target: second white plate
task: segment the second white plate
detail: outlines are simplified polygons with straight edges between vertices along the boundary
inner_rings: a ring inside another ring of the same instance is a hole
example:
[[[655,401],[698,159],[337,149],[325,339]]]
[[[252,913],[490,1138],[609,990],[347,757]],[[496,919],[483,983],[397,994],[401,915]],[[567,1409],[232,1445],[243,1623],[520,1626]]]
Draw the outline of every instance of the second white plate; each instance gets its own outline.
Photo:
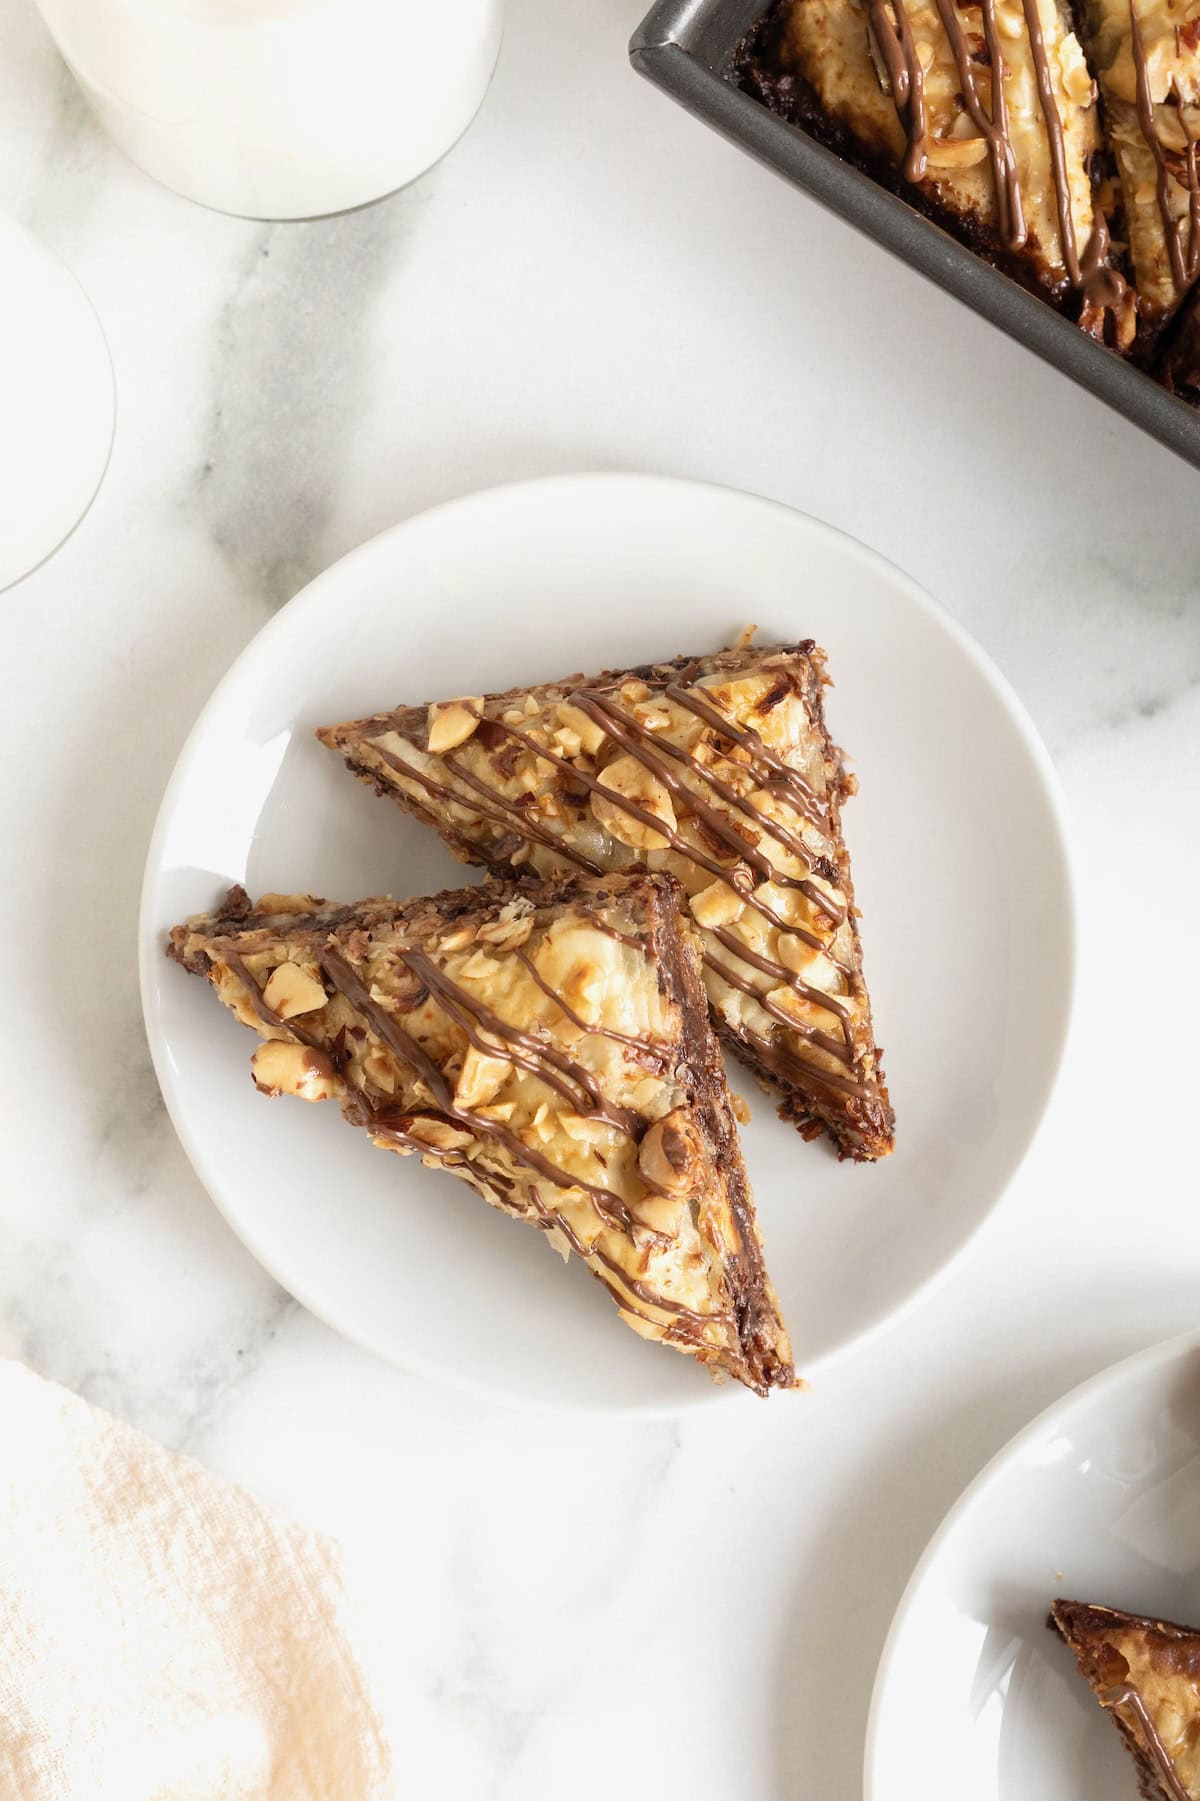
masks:
[[[315,725],[392,705],[721,647],[753,620],[762,644],[813,636],[830,651],[832,733],[851,751],[862,785],[846,816],[876,1020],[899,1124],[896,1155],[876,1167],[840,1166],[822,1145],[805,1145],[740,1070],[730,1072],[754,1108],[744,1142],[773,1276],[806,1374],[883,1323],[949,1264],[998,1199],[1025,1152],[1054,1083],[1074,975],[1071,894],[1051,768],[1025,714],[983,653],[910,580],[853,541],[784,507],[726,490],[641,476],[571,476],[479,493],[403,523],[342,560],[290,603],[244,652],[197,722],[168,788],[148,859],[141,930],[143,993],[150,1042],[169,1109],[199,1175],[236,1230],[277,1279],[332,1325],[398,1363],[494,1398],[669,1411],[719,1393],[688,1360],[649,1346],[621,1327],[599,1287],[458,1184],[374,1150],[329,1109],[263,1101],[248,1079],[248,1038],[200,985],[162,957],[167,927],[214,902],[230,884],[353,899],[383,890],[404,896],[472,880],[431,835],[353,781],[311,735]]]
[[[1059,1637],[1045,1626],[1051,1600],[1068,1598],[1176,1620],[1200,1622],[1200,1337],[1192,1335],[1152,1348],[1096,1376],[1049,1409],[1016,1437],[974,1481],[940,1527],[908,1584],[881,1660],[868,1729],[864,1801],[911,1801],[912,1796],[999,1801],[1132,1801],[1138,1789],[1134,1767]]]

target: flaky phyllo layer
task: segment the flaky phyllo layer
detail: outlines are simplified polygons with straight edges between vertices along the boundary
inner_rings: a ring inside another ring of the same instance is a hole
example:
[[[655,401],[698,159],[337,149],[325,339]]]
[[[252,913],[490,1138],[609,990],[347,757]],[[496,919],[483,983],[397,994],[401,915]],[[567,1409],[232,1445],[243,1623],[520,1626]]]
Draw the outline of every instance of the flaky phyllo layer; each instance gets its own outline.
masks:
[[[439,831],[458,856],[501,874],[667,870],[683,888],[690,924],[696,929],[713,1021],[732,1049],[784,1096],[784,1110],[807,1133],[828,1129],[842,1154],[872,1159],[892,1149],[893,1122],[873,1032],[839,805],[854,786],[824,728],[824,654],[807,643],[759,651],[743,649],[488,695],[424,703],[321,730],[320,736],[359,776]]]
[[[523,889],[492,884],[399,905],[383,898],[343,909],[303,896],[265,896],[254,908],[239,890],[218,914],[197,917],[171,933],[171,955],[210,982],[225,1005],[263,1040],[252,1059],[259,1089],[312,1101],[331,1099],[383,1149],[412,1154],[467,1181],[492,1205],[541,1229],[564,1255],[580,1257],[610,1292],[628,1325],[761,1392],[794,1383],[790,1347],[766,1273],[721,1060],[708,1024],[696,953],[669,878],[553,881]]]

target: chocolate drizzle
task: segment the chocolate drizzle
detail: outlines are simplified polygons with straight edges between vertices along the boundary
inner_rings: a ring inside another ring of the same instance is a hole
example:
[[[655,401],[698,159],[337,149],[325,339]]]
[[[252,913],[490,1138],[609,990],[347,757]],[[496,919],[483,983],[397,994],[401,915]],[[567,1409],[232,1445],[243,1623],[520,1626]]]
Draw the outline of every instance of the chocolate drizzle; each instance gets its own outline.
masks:
[[[483,804],[473,799],[469,804],[472,809],[507,831],[516,830],[521,836],[539,843],[586,873],[597,875],[603,873],[598,866],[531,821],[522,810],[509,802],[500,794],[475,778],[447,756],[442,761],[465,785],[486,798]],[[464,798],[420,769],[398,757],[377,743],[372,743],[372,750],[393,770],[414,780],[429,793],[457,805],[464,805]]]
[[[1107,1709],[1127,1708],[1135,1717],[1145,1742],[1146,1750],[1171,1801],[1190,1801],[1189,1793],[1182,1784],[1175,1766],[1137,1689],[1126,1682],[1096,1693],[1100,1704]]]
[[[428,1115],[371,1103],[365,1094],[348,1093],[348,1103],[355,1117],[373,1136],[430,1155],[452,1168],[467,1160],[424,1141],[410,1126],[421,1118],[445,1119],[480,1137],[499,1140],[517,1164],[537,1173],[559,1189],[580,1189],[589,1196],[602,1223],[627,1233],[635,1223],[620,1196],[560,1169],[498,1122],[457,1107],[441,1069],[375,999],[349,963],[328,945],[317,956],[327,980],[365,1020],[378,1039],[424,1083],[440,1112]],[[537,1077],[571,1104],[636,1139],[643,1122],[633,1111],[608,1103],[590,1073],[553,1046],[504,1021],[470,995],[423,952],[407,949],[398,956],[483,1054],[502,1057]],[[617,1303],[661,1329],[663,1323],[642,1310],[649,1305],[669,1317],[668,1335],[697,1347],[706,1344],[705,1327],[737,1329],[733,1316],[723,1311],[702,1315],[636,1280],[597,1243],[587,1246],[560,1211],[548,1206],[533,1183],[528,1189],[543,1229],[558,1228],[571,1249],[586,1262],[601,1264],[621,1285]],[[252,1006],[265,1027],[282,1031],[321,1054],[318,1041],[294,1021],[286,1021],[266,1003],[256,978],[235,951],[222,947],[221,958],[244,986]],[[573,1022],[576,1015],[535,970],[531,960],[518,950],[517,954],[541,988]],[[657,1055],[647,1040],[605,1032],[644,1053]],[[639,1224],[638,1230],[645,1241],[664,1243],[663,1235]],[[560,1075],[577,1085],[593,1101],[590,1109]],[[650,1192],[664,1192],[641,1171],[638,1178]],[[492,1183],[493,1172],[483,1171],[483,1181]],[[699,1329],[689,1333],[685,1320]],[[489,1035],[480,1039],[476,1025]]]
[[[1045,126],[1054,187],[1062,258],[1072,285],[1076,288],[1082,287],[1083,277],[1077,247],[1071,203],[1070,187],[1067,173],[1065,140],[1061,117],[1055,97],[1053,80],[1038,8],[1040,0],[1021,0],[1035,68],[1039,98]]]
[[[643,939],[631,934],[626,933],[594,915],[588,915],[589,922],[596,930],[618,942],[622,943],[645,955],[646,945]]]
[[[927,173],[927,131],[923,73],[904,0],[869,0],[868,10],[871,28],[887,69],[893,101],[909,142],[902,167],[905,178],[914,183],[921,181]]]
[[[828,821],[815,793],[803,776],[766,745],[760,734],[748,727],[739,726],[701,697],[699,690],[686,688],[677,683],[669,683],[664,692],[667,697],[705,723],[715,732],[749,751],[752,758],[772,772],[794,810],[808,818],[811,823],[822,829],[827,827]]]
[[[774,1001],[769,993],[765,994],[751,981],[732,970],[719,959],[705,951],[702,960],[704,965],[729,985],[752,998],[773,1018],[790,1030],[808,1038],[831,1055],[841,1059],[845,1057],[845,1048],[842,1042],[808,1024],[797,1020]]]
[[[424,953],[411,950],[399,953],[401,960],[435,996],[480,1054],[506,1060],[532,1074],[567,1101],[574,1111],[599,1119],[635,1139],[641,1126],[636,1112],[608,1103],[595,1079],[585,1069],[546,1040],[535,1037],[496,1015],[449,977]],[[488,1034],[488,1040],[481,1038],[476,1026]],[[561,1007],[561,998],[553,996]]]
[[[848,1096],[861,1096],[866,1092],[862,1084],[850,1076],[837,1073],[792,1054],[786,1047],[773,1043],[748,1027],[741,1027],[741,1034],[762,1066],[787,1086],[805,1088],[814,1083]]]
[[[629,1230],[633,1222],[624,1201],[612,1191],[564,1171],[511,1132],[501,1121],[489,1119],[456,1106],[449,1085],[438,1067],[386,1010],[376,1003],[354,969],[336,952],[328,947],[320,953],[321,966],[332,983],[368,1023],[384,1045],[421,1079],[444,1118],[476,1135],[498,1140],[518,1165],[531,1168],[560,1189],[577,1188],[588,1195],[601,1219],[621,1231]],[[472,1008],[475,1004],[439,970],[439,977],[444,987],[450,987]],[[417,954],[408,952],[404,960]]]
[[[719,861],[656,815],[519,728],[472,707],[477,717],[590,793],[599,793],[666,840],[671,849],[713,878],[734,887],[745,905],[781,932],[792,935],[826,957],[853,991],[854,973],[817,932],[788,919],[753,889],[747,868],[762,881],[797,890],[836,928],[847,918],[847,905],[813,881],[813,869],[822,861],[795,831],[752,807],[737,789],[686,749],[662,739],[608,696],[595,690],[575,690],[569,700],[684,804],[710,840],[726,849],[735,863]],[[758,985],[706,951],[702,960],[714,975],[758,1003],[769,1016],[817,1052],[842,1063],[848,1073],[838,1077],[810,1059],[786,1053],[762,1055],[769,1041],[754,1033],[756,1053],[780,1077],[801,1085],[818,1077],[825,1087],[858,1096],[867,1091],[850,1073],[855,1063],[853,1016],[845,1001],[807,984],[797,973],[762,955],[733,933],[719,930],[713,935],[732,956],[797,993],[804,1001],[838,1019],[839,1038],[779,1007]],[[665,687],[665,696],[759,766],[761,783],[804,821],[825,832],[830,828],[827,813],[807,779],[767,745],[759,733],[730,719],[699,692],[674,682]],[[447,755],[442,765],[484,800],[479,813],[496,822],[501,807],[522,835],[577,863],[584,861],[559,839],[543,832],[499,793]],[[375,744],[374,748],[396,772],[412,776],[429,790],[464,805],[463,797]],[[750,839],[766,833],[810,873],[797,877],[778,869]],[[579,1029],[591,1030],[544,984],[526,958],[532,977]],[[545,1046],[515,1040],[516,1059],[545,1056]],[[722,811],[682,778],[684,771],[730,810]],[[461,993],[445,1003],[466,1031]],[[503,1022],[475,1019],[494,1038]],[[483,1054],[497,1054],[496,1048],[475,1036],[472,1041]],[[601,922],[593,922],[613,936],[637,943]],[[557,1065],[560,1074],[577,1081],[577,1071]],[[578,1104],[558,1080],[549,1084]],[[633,1040],[632,1047],[644,1054],[652,1048]],[[429,970],[413,970],[428,982]]]
[[[599,1024],[589,1024],[568,1004],[563,996],[543,979],[533,960],[519,947],[515,953],[526,969],[535,986],[554,1003],[568,1021],[581,1031],[603,1037],[635,1051],[638,1061],[645,1066],[660,1069],[664,1066],[663,1055],[650,1042]],[[641,948],[640,942],[617,932],[618,939]]]
[[[241,890],[231,890],[225,906],[172,929],[167,955],[212,985],[235,1016],[275,1042],[259,1076],[266,1092],[336,1099],[347,1122],[362,1127],[381,1148],[412,1152],[469,1182],[491,1205],[551,1234],[558,1248],[580,1257],[632,1324],[765,1394],[773,1387],[796,1385],[790,1347],[765,1271],[717,1044],[708,1024],[698,956],[677,915],[677,888],[668,878],[629,873],[594,881],[561,876],[531,885],[513,882],[397,904],[377,898],[351,907],[251,905]],[[605,1015],[591,1025],[557,992],[558,972],[533,962],[557,944],[557,924],[599,934],[612,920],[610,935],[637,954],[616,958],[597,937],[566,952],[572,970],[597,961],[606,970]],[[517,908],[537,908],[537,946],[501,941],[471,962],[472,925],[486,942]],[[607,1025],[608,1010],[628,986],[638,993],[624,1033]],[[505,1071],[473,1071],[474,1046],[513,1065],[512,1086],[504,1093]],[[618,1194],[572,1175],[594,1163]],[[315,1001],[309,1018],[285,1018],[291,1002]],[[303,1080],[310,1059],[325,1081],[315,1088]],[[291,962],[307,973],[305,982],[284,982]],[[583,1131],[581,1115],[606,1122],[603,1130]],[[277,989],[289,998],[272,1008],[265,997]],[[638,1065],[666,1076],[647,1085]],[[638,1105],[623,1107],[626,1081]],[[539,1007],[535,986],[554,1010]],[[508,1155],[489,1154],[490,1139]]]
[[[739,814],[750,832],[766,832],[811,872],[819,859],[796,833],[765,817],[732,786],[689,752],[662,739],[604,695],[588,689],[571,693],[569,703],[592,720],[686,806],[709,835],[765,881],[798,890],[835,926],[847,918],[847,907],[810,878],[789,876],[756,849],[735,821]],[[782,932],[792,935],[827,957],[849,984],[853,973],[816,932],[786,919],[739,877],[736,869],[711,857],[657,815],[539,743],[525,731],[500,720],[490,720],[505,735],[624,810],[666,840],[673,851],[718,880],[734,886],[744,904]],[[855,1049],[851,1012],[843,1000],[811,986],[780,963],[761,956],[734,934],[719,930],[713,935],[737,958],[763,972],[839,1020],[841,1041],[791,1016],[769,1000],[758,987],[706,953],[703,960],[713,973],[760,1003],[769,1016],[824,1053],[853,1068]],[[666,696],[761,765],[775,792],[802,818],[825,830],[829,823],[811,786],[752,730],[729,719],[695,691],[673,683],[665,689]],[[677,772],[682,766],[732,810],[733,818],[708,802]],[[804,1082],[818,1066],[805,1058],[788,1058],[789,1080]],[[824,1081],[826,1086],[856,1094],[865,1092],[862,1084],[847,1076]]]
[[[267,1030],[281,1033],[305,1046],[320,1063],[314,1062],[311,1068],[314,1074],[324,1075],[333,1072],[332,1062],[327,1070],[322,1066],[329,1060],[318,1038],[294,1020],[286,1020],[266,1002],[264,993],[241,957],[226,945],[221,951],[219,960],[234,974],[244,987],[254,1011]]]
[[[500,721],[492,721],[508,736],[519,741],[537,756],[562,770],[593,793],[597,793],[663,838],[672,849],[695,865],[722,882],[732,882],[735,872],[727,865],[717,861],[686,840],[655,814],[628,797],[620,794],[589,773],[578,769],[567,759],[539,745],[525,733]],[[738,888],[744,902],[782,930],[795,933],[815,948],[824,949],[823,941],[800,926],[788,922],[757,895],[745,888]],[[739,834],[733,834],[737,855],[747,860],[748,844]],[[819,907],[825,912],[839,905],[817,889]],[[772,864],[766,864],[772,880],[783,880]],[[752,809],[744,809],[758,825],[761,817]],[[688,789],[689,805],[695,806],[695,798]],[[729,834],[723,827],[722,842],[726,842]],[[581,695],[572,696],[573,704],[579,704]],[[804,885],[793,881],[791,885],[799,887]]]
[[[245,988],[252,1006],[260,1021],[270,1030],[279,1030],[312,1047],[314,1042],[304,1030],[284,1020],[265,1000],[263,992],[241,957],[231,949],[223,947],[217,960],[224,965],[235,975]]]
[[[1140,128],[1156,163],[1156,193],[1173,280],[1180,295],[1200,276],[1200,170],[1197,140],[1186,121],[1183,98],[1173,77],[1169,91],[1174,95],[1179,123],[1187,144],[1181,158],[1164,145],[1157,125],[1146,50],[1137,13],[1136,0],[1129,0],[1132,50],[1136,80],[1136,104]],[[1187,245],[1183,241],[1184,219],[1175,217],[1171,202],[1171,180],[1175,180],[1187,192]]]
[[[1014,152],[1008,128],[1007,98],[1003,77],[1004,63],[997,26],[995,0],[981,0],[981,11],[989,66],[992,71],[991,91],[993,112],[989,114],[980,93],[970,49],[955,0],[937,0],[937,9],[953,53],[967,111],[988,144],[998,207],[998,226],[1001,239],[1011,251],[1024,248],[1028,234]]]
[[[803,982],[799,975],[778,962],[752,949],[725,928],[719,926],[712,934],[723,947],[747,963],[797,992],[803,999],[832,1014],[839,1020],[843,1030],[843,1041],[833,1053],[852,1063],[854,1051],[850,1011],[843,1000]]]
[[[1109,265],[1110,235],[1107,222],[1102,211],[1096,207],[1093,230],[1081,260],[1081,289],[1085,307],[1102,314],[1107,311],[1115,312],[1124,306],[1128,297],[1128,287],[1123,276]]]
[[[711,1324],[735,1326],[732,1316],[726,1313],[699,1314],[682,1303],[660,1295],[630,1275],[596,1243],[589,1248],[560,1213],[546,1206],[536,1186],[531,1184],[529,1193],[538,1214],[546,1230],[558,1229],[570,1247],[581,1259],[598,1261],[617,1279],[630,1296],[669,1315],[691,1320],[701,1327]],[[618,1302],[643,1319],[651,1318],[623,1296],[617,1295]],[[704,1342],[702,1337],[692,1342]],[[661,1322],[650,1320],[655,1325]]]
[[[1028,246],[1029,232],[1009,116],[1004,59],[998,26],[996,0],[979,0],[990,83],[990,105],[985,102],[956,0],[935,0],[959,78],[961,102],[987,147],[997,211],[997,234],[1006,251],[1018,254]],[[1061,258],[1070,286],[1082,294],[1085,310],[1100,313],[1122,305],[1127,287],[1120,274],[1106,266],[1110,234],[1097,206],[1091,237],[1081,255],[1076,234],[1063,121],[1055,95],[1054,78],[1037,0],[1021,0],[1053,180]],[[927,121],[923,98],[923,73],[903,0],[869,0],[870,28],[884,58],[895,109],[909,141],[902,171],[909,182],[919,182],[927,175]]]
[[[744,834],[722,813],[707,803],[673,772],[663,757],[683,765],[749,823],[752,832],[765,831],[811,872],[817,859],[801,838],[747,804],[737,791],[687,751],[663,740],[601,695],[575,693],[570,703],[588,715],[672,793],[685,798],[692,812],[718,840],[724,843],[763,879],[800,890],[839,924],[845,909],[806,878],[796,879],[781,872],[764,856],[750,846]]]

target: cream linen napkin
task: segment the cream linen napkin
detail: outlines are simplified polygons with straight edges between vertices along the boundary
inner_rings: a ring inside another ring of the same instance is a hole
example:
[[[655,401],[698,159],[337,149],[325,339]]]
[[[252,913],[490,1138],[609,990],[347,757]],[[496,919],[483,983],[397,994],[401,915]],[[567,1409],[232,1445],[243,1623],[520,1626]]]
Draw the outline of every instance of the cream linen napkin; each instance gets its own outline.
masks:
[[[390,1756],[362,1669],[346,1638],[346,1604],[335,1552],[327,1542],[269,1514],[248,1496],[13,1362],[0,1362],[0,1796],[5,1801],[358,1801],[382,1801],[393,1794]]]

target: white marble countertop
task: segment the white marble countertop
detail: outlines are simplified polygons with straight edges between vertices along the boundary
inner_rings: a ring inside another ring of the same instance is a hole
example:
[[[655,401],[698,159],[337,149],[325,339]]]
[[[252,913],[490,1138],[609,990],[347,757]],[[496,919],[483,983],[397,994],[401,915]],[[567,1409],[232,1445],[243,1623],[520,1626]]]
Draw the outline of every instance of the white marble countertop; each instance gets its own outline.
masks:
[[[0,1346],[344,1541],[353,1572],[388,1604],[387,1691],[405,1793],[476,1801],[688,1793],[747,1801],[857,1797],[867,1700],[886,1625],[918,1552],[963,1484],[1017,1426],[1074,1381],[1131,1349],[1196,1323],[1200,1262],[1194,1153],[1200,768],[1200,476],[673,108],[627,69],[624,49],[642,0],[514,0],[498,76],[473,131],[432,175],[384,204],[324,223],[269,226],[213,215],[153,185],[97,132],[26,0],[0,0],[0,202],[68,260],[101,312],[116,366],[120,411],[112,466],[92,512],[58,555],[0,600],[5,667],[2,936],[8,1041],[3,1142]],[[303,581],[374,531],[433,502],[508,478],[588,466],[669,471],[762,491],[842,526],[909,569],[971,629],[1014,682],[1046,736],[1068,793],[1081,895],[1080,993],[1074,1037],[1052,1111],[1017,1183],[946,1287],[799,1401],[703,1409],[674,1424],[509,1413],[429,1388],[341,1342],[274,1287],[223,1224],[186,1164],[161,1104],[143,1038],[135,966],[135,912],[145,845],[167,773],[197,710],[232,657]]]

